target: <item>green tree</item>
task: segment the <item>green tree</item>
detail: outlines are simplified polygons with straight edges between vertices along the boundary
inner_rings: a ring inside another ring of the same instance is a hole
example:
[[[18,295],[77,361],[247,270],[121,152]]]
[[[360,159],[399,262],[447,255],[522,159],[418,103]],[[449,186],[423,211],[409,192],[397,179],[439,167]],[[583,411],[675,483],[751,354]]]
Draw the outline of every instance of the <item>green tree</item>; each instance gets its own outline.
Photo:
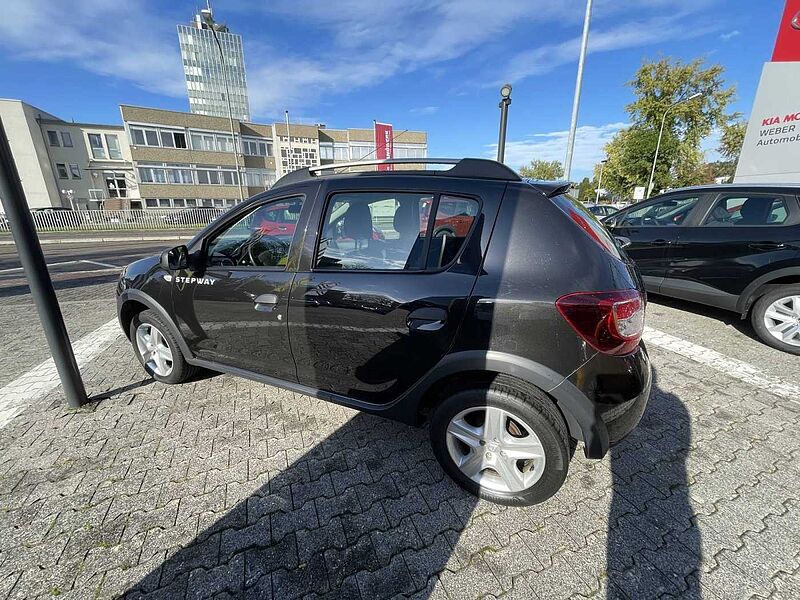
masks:
[[[578,187],[578,200],[584,202],[589,201],[593,201],[595,197],[595,187],[587,176],[583,178]]]
[[[716,177],[733,177],[738,163],[747,127],[747,121],[738,120],[738,115],[734,115],[733,120],[729,123],[723,126],[719,145],[717,150],[723,159],[713,164]]]
[[[701,58],[688,62],[664,58],[643,63],[629,84],[636,99],[626,107],[632,126],[619,132],[606,147],[609,161],[604,172],[604,187],[622,196],[630,197],[635,186],[647,186],[662,120],[664,128],[654,180],[654,190],[696,183],[699,176],[706,176],[700,142],[715,129],[727,124],[730,118],[724,111],[735,95],[734,87],[726,87],[723,77],[724,69],[719,65],[707,66]],[[702,94],[690,100],[696,94]]]
[[[524,166],[520,168],[519,172],[521,176],[535,179],[546,180],[555,180],[563,177],[564,170],[561,162],[557,160],[549,161],[534,159],[529,166]]]

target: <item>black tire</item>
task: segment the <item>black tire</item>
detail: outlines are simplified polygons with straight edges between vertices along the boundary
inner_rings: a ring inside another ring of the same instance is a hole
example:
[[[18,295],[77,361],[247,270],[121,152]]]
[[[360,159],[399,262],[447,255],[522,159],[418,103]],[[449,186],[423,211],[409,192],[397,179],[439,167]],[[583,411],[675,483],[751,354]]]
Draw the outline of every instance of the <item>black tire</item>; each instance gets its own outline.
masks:
[[[752,308],[750,320],[753,328],[761,341],[770,346],[791,354],[800,355],[800,346],[790,344],[777,339],[770,333],[764,321],[765,314],[769,306],[777,300],[789,296],[800,296],[800,285],[786,285],[778,288],[760,297]]]
[[[197,368],[187,363],[178,343],[171,331],[163,322],[161,318],[153,310],[145,310],[135,315],[131,321],[129,333],[134,352],[147,373],[157,381],[168,384],[178,384],[186,381],[195,374]],[[172,354],[172,367],[170,372],[165,376],[157,374],[145,361],[139,350],[136,336],[137,330],[141,324],[148,324],[156,329],[164,338]]]
[[[500,376],[488,385],[456,390],[444,399],[435,409],[431,417],[430,432],[433,451],[442,468],[462,487],[474,495],[495,503],[514,506],[526,506],[543,502],[555,494],[561,487],[566,477],[571,456],[571,440],[563,417],[551,399],[540,390],[510,377]],[[462,472],[451,457],[447,443],[447,428],[453,418],[463,411],[473,407],[498,407],[516,416],[530,427],[539,439],[545,454],[545,467],[539,479],[523,490],[514,492],[493,490],[481,485]]]

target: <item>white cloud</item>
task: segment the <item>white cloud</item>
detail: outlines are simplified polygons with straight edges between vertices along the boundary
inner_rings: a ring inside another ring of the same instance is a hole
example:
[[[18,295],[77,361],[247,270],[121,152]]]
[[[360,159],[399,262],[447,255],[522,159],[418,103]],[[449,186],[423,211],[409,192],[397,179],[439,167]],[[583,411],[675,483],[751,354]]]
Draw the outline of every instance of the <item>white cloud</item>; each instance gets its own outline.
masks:
[[[438,112],[440,107],[438,106],[425,106],[423,107],[419,107],[410,109],[409,112],[416,115],[423,116],[427,116],[432,115]]]
[[[147,90],[171,96],[186,95],[174,20],[160,19],[157,10],[150,10],[139,1],[111,2],[100,0],[76,0],[67,2],[54,0],[6,0],[3,4],[3,17],[0,21],[0,47],[4,47],[15,57],[31,60],[71,63],[96,74],[127,80]]]
[[[719,36],[721,40],[726,41],[728,41],[740,35],[741,32],[738,30],[733,30],[728,32],[724,33]]]
[[[535,159],[564,162],[567,148],[568,130],[532,134],[521,140],[512,140],[506,143],[505,163],[515,169],[528,164]],[[604,158],[603,148],[618,131],[628,126],[626,123],[618,122],[598,126],[586,125],[577,128],[573,159],[573,179],[575,173],[591,173],[594,165]],[[486,157],[496,157],[497,144],[487,145]]]
[[[656,44],[660,42],[678,37],[685,40],[706,34],[719,28],[719,25],[698,23],[688,26],[675,16],[669,16],[640,21],[629,21],[606,30],[590,31],[588,54],[618,50]],[[562,65],[577,61],[580,49],[580,35],[559,43],[543,46],[519,53],[509,61],[502,77],[492,82],[492,86],[504,81],[516,82],[527,77],[544,74]]]

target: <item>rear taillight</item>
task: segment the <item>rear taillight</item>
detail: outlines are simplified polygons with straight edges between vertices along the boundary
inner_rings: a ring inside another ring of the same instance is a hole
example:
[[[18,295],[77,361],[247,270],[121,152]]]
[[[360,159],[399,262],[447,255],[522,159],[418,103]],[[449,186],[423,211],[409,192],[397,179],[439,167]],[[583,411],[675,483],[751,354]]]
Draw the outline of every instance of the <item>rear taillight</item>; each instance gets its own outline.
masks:
[[[645,301],[641,293],[636,290],[631,289],[606,292],[579,292],[563,296],[556,301],[557,309],[578,334],[582,338],[595,349],[604,353],[617,355],[628,354],[637,348],[644,329]]]

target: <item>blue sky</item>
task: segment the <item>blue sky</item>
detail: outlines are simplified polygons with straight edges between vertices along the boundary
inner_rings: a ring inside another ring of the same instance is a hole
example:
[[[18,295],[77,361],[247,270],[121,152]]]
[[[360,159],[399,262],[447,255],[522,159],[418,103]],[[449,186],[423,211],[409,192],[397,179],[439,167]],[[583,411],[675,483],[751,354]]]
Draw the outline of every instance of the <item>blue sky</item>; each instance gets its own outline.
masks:
[[[564,160],[585,0],[378,0],[270,1],[218,0],[213,3],[215,17],[243,36],[253,121],[279,120],[288,108],[294,121],[324,122],[333,127],[370,127],[373,119],[394,123],[396,129],[423,129],[429,131],[429,156],[492,156],[497,135],[499,85],[508,80],[514,87],[509,123],[507,163],[516,168],[534,158]],[[188,111],[175,25],[189,21],[201,1],[91,0],[5,0],[0,30],[0,97],[21,99],[62,118],[89,122],[120,123],[119,103]],[[769,60],[784,1],[778,0],[596,0],[587,60],[573,177],[582,177],[602,155],[602,146],[626,121],[625,105],[632,97],[626,83],[644,58],[671,56],[689,60],[699,56],[725,66],[728,83],[737,85],[737,99],[732,108],[748,117],[763,63]]]

